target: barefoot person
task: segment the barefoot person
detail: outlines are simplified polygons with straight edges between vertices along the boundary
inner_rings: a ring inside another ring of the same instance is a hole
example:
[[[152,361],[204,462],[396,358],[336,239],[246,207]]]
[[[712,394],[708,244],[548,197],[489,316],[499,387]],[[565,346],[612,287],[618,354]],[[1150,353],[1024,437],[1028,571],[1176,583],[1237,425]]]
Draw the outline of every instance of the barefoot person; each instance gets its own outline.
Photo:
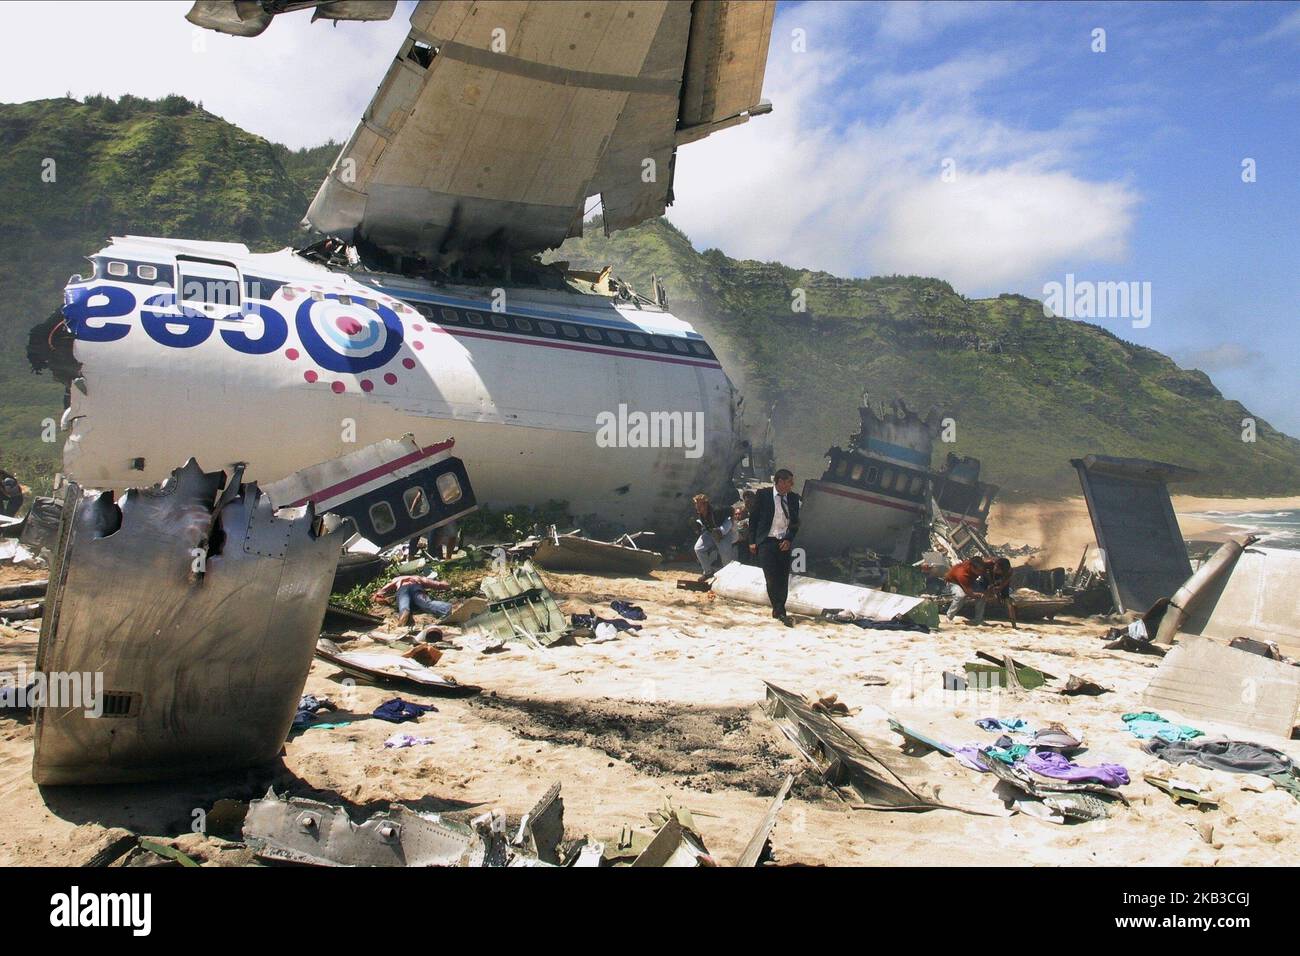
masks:
[[[372,601],[381,604],[388,604],[394,600],[398,611],[397,625],[405,627],[412,623],[413,610],[434,615],[438,619],[445,617],[452,611],[452,604],[429,597],[429,590],[445,591],[451,589],[451,585],[435,578],[416,575],[402,575],[391,580],[372,595]]]
[[[793,542],[799,523],[800,497],[792,491],[794,480],[793,473],[787,469],[780,469],[775,473],[773,487],[758,490],[750,520],[751,541],[749,549],[763,569],[767,592],[772,608],[772,615],[788,627],[793,627],[793,622],[786,610]]]

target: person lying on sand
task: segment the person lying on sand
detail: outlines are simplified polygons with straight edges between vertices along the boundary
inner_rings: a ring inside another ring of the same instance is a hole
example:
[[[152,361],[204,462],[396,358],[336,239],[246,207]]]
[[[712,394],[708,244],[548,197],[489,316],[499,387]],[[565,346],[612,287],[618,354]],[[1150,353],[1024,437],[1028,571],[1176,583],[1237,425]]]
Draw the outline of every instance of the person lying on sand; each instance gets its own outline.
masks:
[[[398,615],[397,624],[404,627],[412,623],[412,608],[420,612],[431,614],[440,619],[451,613],[452,605],[448,602],[433,599],[428,595],[429,590],[450,591],[451,585],[435,578],[416,575],[401,575],[391,580],[376,592],[371,599],[375,603],[387,605],[395,598]]]

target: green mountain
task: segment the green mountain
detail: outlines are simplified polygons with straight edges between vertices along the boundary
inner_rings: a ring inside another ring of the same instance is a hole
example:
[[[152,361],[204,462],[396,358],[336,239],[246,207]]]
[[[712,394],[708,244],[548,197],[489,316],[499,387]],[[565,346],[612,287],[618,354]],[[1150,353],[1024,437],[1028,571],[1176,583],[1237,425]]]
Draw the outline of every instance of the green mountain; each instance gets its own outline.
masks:
[[[595,227],[556,253],[577,269],[607,266],[647,294],[654,274],[664,283],[671,308],[705,332],[745,394],[753,419],[775,402],[773,425],[777,455],[804,476],[821,473],[821,453],[857,428],[856,408],[864,389],[878,400],[901,396],[921,412],[936,402],[957,420],[956,452],[981,457],[987,479],[1021,494],[1077,493],[1078,485],[1067,459],[1091,452],[1159,458],[1202,470],[1202,479],[1180,488],[1210,494],[1293,494],[1300,490],[1300,442],[1258,421],[1256,443],[1240,441],[1245,407],[1224,399],[1204,372],[1180,369],[1165,355],[1127,343],[1094,325],[1043,316],[1040,303],[1017,295],[969,301],[938,279],[894,276],[853,281],[773,263],[732,260],[716,249],[698,253],[681,232],[662,219],[605,239]],[[57,468],[60,445],[41,442],[42,421],[62,412],[62,389],[49,375],[33,376],[24,357],[29,329],[59,306],[63,284],[110,235],[128,233],[243,242],[260,251],[302,241],[299,222],[338,147],[335,143],[296,152],[244,132],[179,96],[156,101],[92,97],[0,106],[0,464],[37,486]],[[791,309],[796,290],[804,290],[806,311]]]
[[[1164,354],[1123,341],[1099,326],[1044,315],[1042,303],[1016,294],[975,300],[959,295],[943,280],[908,276],[846,279],[776,263],[731,259],[715,248],[698,253],[687,237],[664,219],[607,237],[590,225],[584,238],[568,240],[553,256],[587,271],[609,265],[638,291],[648,295],[655,274],[666,289],[670,310],[695,324],[719,350],[733,379],[742,384],[752,414],[771,408],[776,457],[803,477],[821,475],[825,450],[858,429],[857,408],[864,390],[876,401],[901,397],[922,414],[934,403],[955,419],[957,443],[937,448],[982,459],[982,478],[1002,486],[1004,496],[1079,494],[1078,478],[1068,459],[1094,453],[1165,460],[1201,471],[1200,479],[1176,486],[1176,491],[1214,495],[1297,494],[1300,490],[1300,442],[1256,419],[1254,443],[1242,442],[1243,419],[1254,417],[1241,403],[1225,399],[1203,371],[1182,369]],[[805,310],[795,311],[796,291],[802,290]]]

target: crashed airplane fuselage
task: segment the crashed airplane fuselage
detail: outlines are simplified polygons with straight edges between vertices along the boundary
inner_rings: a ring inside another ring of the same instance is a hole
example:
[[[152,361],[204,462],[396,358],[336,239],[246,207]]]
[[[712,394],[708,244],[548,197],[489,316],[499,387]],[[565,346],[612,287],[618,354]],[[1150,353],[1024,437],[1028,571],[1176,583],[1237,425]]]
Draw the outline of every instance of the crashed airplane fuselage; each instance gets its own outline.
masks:
[[[741,453],[734,389],[713,350],[691,326],[650,303],[638,306],[606,295],[542,289],[453,286],[373,272],[336,270],[289,251],[252,255],[244,245],[123,237],[91,257],[94,274],[67,284],[63,313],[79,375],[70,391],[64,462],[66,476],[87,486],[120,488],[163,479],[173,463],[195,453],[215,464],[245,462],[247,478],[265,483],[393,434],[409,433],[423,446],[455,434],[458,454],[473,472],[480,502],[501,505],[569,501],[574,515],[595,514],[631,526],[671,528],[691,493],[722,488]],[[639,413],[648,419],[649,428],[609,427]]]

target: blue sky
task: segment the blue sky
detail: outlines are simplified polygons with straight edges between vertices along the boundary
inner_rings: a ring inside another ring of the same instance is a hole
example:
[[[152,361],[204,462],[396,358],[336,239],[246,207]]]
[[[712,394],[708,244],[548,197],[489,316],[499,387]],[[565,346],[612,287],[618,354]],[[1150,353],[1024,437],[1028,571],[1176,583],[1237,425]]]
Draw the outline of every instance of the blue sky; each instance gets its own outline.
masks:
[[[1300,436],[1300,293],[1300,3],[832,3],[812,1],[778,5],[764,90],[774,113],[682,149],[676,165],[676,204],[668,214],[698,246],[852,276],[897,272],[938,276],[972,298],[1011,290],[1041,299],[1046,283],[1065,280],[1151,283],[1150,325],[1136,329],[1128,317],[1098,317],[1091,321],[1209,373],[1222,391],[1284,431]],[[19,43],[0,62],[0,100],[11,102],[61,95],[182,93],[252,132],[297,147],[348,137],[406,31],[406,3],[389,23],[311,24],[306,14],[288,14],[254,41],[198,32],[182,19],[189,2],[58,4],[18,4],[6,13]],[[1256,182],[1243,183],[1241,162],[1256,163]],[[1105,30],[1105,52],[1092,51],[1097,28]]]
[[[681,151],[676,221],[697,244],[858,277],[895,271],[940,276],[971,297],[1015,291],[1041,299],[1046,282],[1079,279],[1151,283],[1150,326],[1136,329],[1129,317],[1092,319],[1127,340],[1155,348],[1210,374],[1220,389],[1284,431],[1300,435],[1300,292],[1300,4],[1078,3],[832,4],[810,2],[779,5],[765,89],[776,110],[736,132]],[[1256,182],[1242,182],[1242,160],[1255,160]],[[1096,28],[1105,29],[1105,52],[1092,51]],[[793,50],[796,29],[805,30],[806,51]],[[949,159],[956,178],[942,181],[943,162]],[[746,163],[754,174],[722,175]]]

